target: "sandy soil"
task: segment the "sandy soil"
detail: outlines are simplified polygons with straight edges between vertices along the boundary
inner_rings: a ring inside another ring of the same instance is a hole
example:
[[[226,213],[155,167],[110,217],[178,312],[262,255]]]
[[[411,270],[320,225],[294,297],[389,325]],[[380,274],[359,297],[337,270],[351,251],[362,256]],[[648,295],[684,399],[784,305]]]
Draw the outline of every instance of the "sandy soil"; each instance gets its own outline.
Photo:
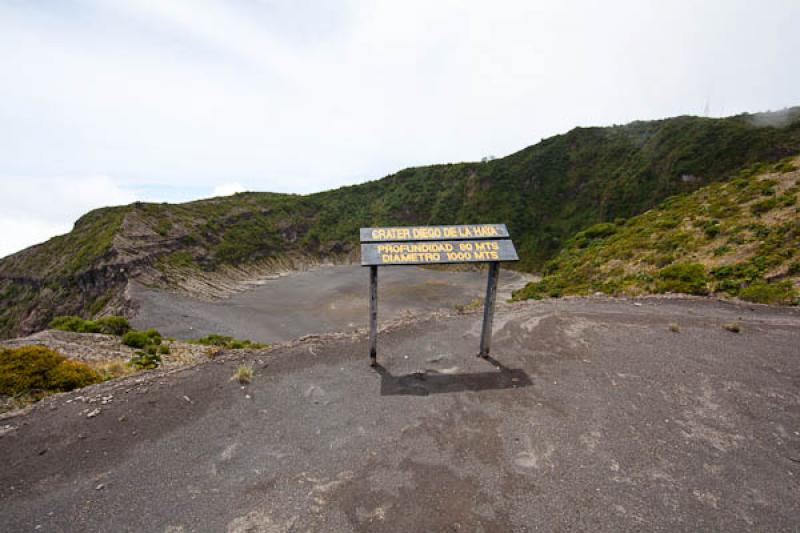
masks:
[[[215,333],[267,343],[281,342],[309,334],[351,330],[365,325],[368,318],[368,269],[353,265],[321,267],[315,270],[293,273],[277,279],[267,280],[253,289],[216,301],[208,301],[146,288],[140,285],[131,286],[131,295],[140,305],[138,314],[132,322],[137,328],[156,327],[163,335],[178,338],[196,338]],[[453,310],[454,306],[466,304],[485,295],[486,273],[477,271],[457,272],[408,267],[384,267],[379,270],[379,320],[442,310]],[[510,297],[511,290],[524,286],[530,276],[501,269],[498,297],[501,301]]]

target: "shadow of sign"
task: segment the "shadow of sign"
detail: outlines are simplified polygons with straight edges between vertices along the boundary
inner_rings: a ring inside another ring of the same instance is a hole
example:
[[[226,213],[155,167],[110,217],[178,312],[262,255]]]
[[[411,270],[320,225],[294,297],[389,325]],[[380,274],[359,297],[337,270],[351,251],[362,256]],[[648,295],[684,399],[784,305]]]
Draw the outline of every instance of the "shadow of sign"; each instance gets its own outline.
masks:
[[[499,390],[532,386],[532,382],[529,376],[521,369],[509,369],[491,357],[485,359],[495,366],[497,370],[484,372],[461,374],[445,374],[434,371],[417,372],[412,374],[402,375],[393,375],[384,367],[379,364],[371,366],[381,377],[381,396],[388,396],[398,395],[425,396],[432,394],[461,392],[466,391]]]

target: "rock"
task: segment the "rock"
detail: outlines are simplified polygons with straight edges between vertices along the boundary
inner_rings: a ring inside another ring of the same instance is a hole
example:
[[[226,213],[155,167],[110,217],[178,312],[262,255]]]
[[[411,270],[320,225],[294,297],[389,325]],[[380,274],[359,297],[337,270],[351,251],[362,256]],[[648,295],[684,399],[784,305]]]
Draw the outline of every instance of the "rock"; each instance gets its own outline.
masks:
[[[312,403],[318,404],[324,399],[326,395],[325,391],[321,388],[315,385],[312,385],[305,391],[304,396],[310,399],[314,402]]]
[[[95,487],[95,490],[102,490],[105,486],[102,482]]]
[[[88,418],[93,418],[100,414],[101,412],[100,408],[96,408],[88,413],[86,416]]]

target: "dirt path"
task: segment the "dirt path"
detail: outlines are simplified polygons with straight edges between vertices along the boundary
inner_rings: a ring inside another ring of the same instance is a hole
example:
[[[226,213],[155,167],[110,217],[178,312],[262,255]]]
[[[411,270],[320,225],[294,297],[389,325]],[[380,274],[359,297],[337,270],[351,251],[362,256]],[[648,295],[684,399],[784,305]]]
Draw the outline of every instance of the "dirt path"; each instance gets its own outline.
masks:
[[[156,327],[165,335],[180,338],[198,338],[213,332],[268,343],[287,341],[304,335],[356,329],[365,325],[368,315],[368,270],[356,265],[320,267],[314,270],[293,273],[276,279],[265,280],[262,285],[221,300],[207,301],[136,286],[131,287],[131,295],[141,306],[134,324],[139,328]],[[380,317],[384,320],[436,311],[452,311],[454,306],[467,304],[485,294],[486,273],[477,271],[456,272],[409,267],[382,267],[379,276]],[[531,276],[502,269],[498,292],[501,301],[510,298],[512,290],[523,287]]]
[[[257,369],[252,384],[243,388],[229,379],[240,360],[224,360],[141,381],[113,383],[47,399],[28,415],[0,421],[0,517],[3,531],[131,531],[143,532],[468,531],[795,531],[800,518],[800,314],[795,310],[737,306],[708,301],[647,299],[636,302],[581,299],[516,305],[501,309],[495,318],[494,363],[477,358],[479,314],[415,322],[379,335],[379,369],[368,367],[363,335],[308,340],[245,358]],[[737,319],[742,333],[728,332],[722,325]]]

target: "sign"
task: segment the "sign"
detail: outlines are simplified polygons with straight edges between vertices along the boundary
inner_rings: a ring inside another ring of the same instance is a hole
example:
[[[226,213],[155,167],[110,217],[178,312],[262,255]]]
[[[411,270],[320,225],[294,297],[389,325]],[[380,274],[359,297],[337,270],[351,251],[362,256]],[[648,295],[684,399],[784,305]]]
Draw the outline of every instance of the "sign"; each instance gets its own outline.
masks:
[[[377,289],[378,267],[392,265],[412,265],[489,262],[489,268],[479,355],[483,357],[489,357],[492,324],[500,262],[519,260],[505,224],[473,224],[465,225],[361,228],[361,265],[370,267],[370,326],[369,335],[371,364],[376,365],[377,341]]]
[[[493,239],[491,240],[463,241],[442,241],[386,243],[367,243],[361,245],[361,266],[378,265],[412,265],[506,261],[515,261],[519,259],[513,244],[509,239],[500,240]]]
[[[497,238],[509,238],[509,234],[505,224],[478,224],[474,225],[426,226],[370,228],[360,228],[360,239],[361,243],[378,242],[426,241],[433,240],[455,240]]]

